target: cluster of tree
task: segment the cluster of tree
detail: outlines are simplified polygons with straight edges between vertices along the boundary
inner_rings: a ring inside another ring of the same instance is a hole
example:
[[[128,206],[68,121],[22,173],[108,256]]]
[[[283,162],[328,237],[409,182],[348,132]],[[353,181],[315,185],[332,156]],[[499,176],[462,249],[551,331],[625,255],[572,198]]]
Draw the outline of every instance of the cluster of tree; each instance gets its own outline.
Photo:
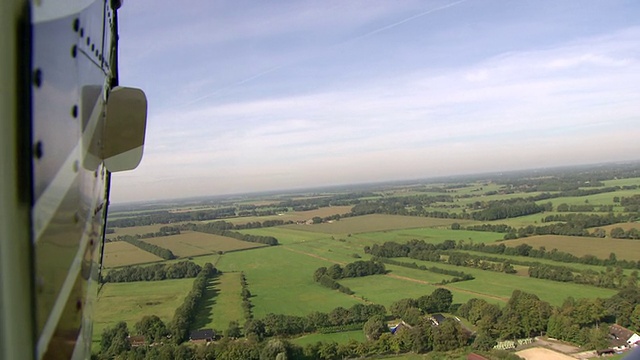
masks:
[[[375,260],[384,263],[399,266],[426,271],[453,276],[453,279],[443,279],[440,284],[442,285],[444,284],[463,281],[472,280],[475,278],[470,274],[460,271],[445,269],[434,266],[428,267],[424,265],[418,265],[414,262],[410,263],[387,258],[378,257],[374,257]]]
[[[234,224],[222,221],[216,221],[214,222],[203,223],[199,224],[189,223],[181,225],[181,229],[208,233],[223,236],[234,238],[243,241],[266,244],[271,246],[278,245],[278,241],[276,237],[246,234],[230,230],[235,228]]]
[[[337,264],[335,264],[328,268],[324,267],[316,269],[314,276],[314,280],[326,275],[332,279],[336,280],[345,278],[360,277],[379,274],[386,274],[386,269],[384,264],[378,261],[371,260],[367,261],[360,260],[347,264],[343,267]]]
[[[640,195],[634,195],[630,197],[624,197],[620,198],[620,205],[624,206],[626,212],[640,212]]]
[[[298,316],[278,314],[269,314],[262,319],[255,319],[247,321],[244,326],[245,336],[260,340],[266,337],[275,336],[287,336],[318,331],[328,328],[358,324],[361,326],[370,318],[377,315],[385,316],[386,312],[384,306],[376,304],[365,305],[361,304],[356,304],[348,309],[341,307],[336,308],[328,313],[324,313],[315,311],[305,316]]]
[[[335,280],[325,274],[321,274],[316,278],[314,273],[314,280],[321,285],[328,288],[333,290],[337,290],[348,295],[353,295],[354,293],[350,288],[343,285],[339,283]]]
[[[108,225],[110,227],[129,227],[158,224],[165,224],[192,221],[199,221],[212,220],[231,217],[235,217],[236,215],[235,207],[226,207],[222,208],[187,212],[180,212],[160,211],[139,216],[109,220]]]
[[[609,212],[613,211],[613,205],[601,205],[597,206],[590,204],[579,204],[569,205],[565,203],[561,203],[556,207],[556,211],[561,212],[592,212],[596,211],[601,212]]]
[[[122,268],[109,271],[102,279],[103,283],[114,282],[112,283],[123,282],[146,281],[153,281],[169,279],[191,278],[196,277],[202,268],[198,265],[190,261],[182,261],[174,264],[156,264],[148,266],[129,266]]]
[[[426,211],[423,207],[428,207],[437,202],[452,202],[453,198],[449,195],[422,195],[384,198],[373,200],[363,201],[352,207],[351,214],[357,216],[377,213],[384,214],[406,215],[417,216],[425,216]]]
[[[415,325],[419,324],[424,315],[440,312],[448,312],[451,308],[453,297],[452,293],[448,289],[442,288],[436,288],[431,294],[422,296],[416,299],[410,298],[404,298],[393,303],[390,307],[390,311],[393,316],[402,320],[411,325]]]
[[[274,207],[271,205],[257,206],[253,205],[249,207],[244,205],[238,207],[237,216],[242,217],[267,216],[275,215],[285,213],[289,211],[289,208],[285,207]]]
[[[482,243],[460,242],[454,247],[459,250],[468,250],[493,254],[497,254],[512,255],[533,258],[547,259],[560,262],[571,263],[576,263],[603,266],[618,266],[624,269],[633,269],[640,268],[640,262],[632,260],[617,259],[615,253],[611,253],[609,257],[605,259],[598,258],[593,255],[585,255],[581,257],[554,249],[547,251],[545,247],[540,247],[536,249],[526,243],[513,247],[509,247],[502,243],[493,245]],[[519,262],[512,260],[512,263],[522,265],[530,266],[536,264]]]
[[[448,252],[448,256],[447,263],[458,266],[474,267],[479,269],[499,272],[503,272],[509,274],[514,274],[517,272],[508,260],[500,259],[496,259],[497,261],[488,260],[478,256],[462,252]]]
[[[188,337],[190,327],[196,315],[199,303],[205,293],[207,285],[211,277],[217,274],[217,270],[211,263],[205,263],[203,267],[195,279],[191,291],[188,293],[183,302],[176,310],[169,328],[173,339],[178,344],[186,340]]]
[[[430,252],[434,252],[437,250],[445,250],[454,249],[456,246],[456,242],[452,240],[445,240],[444,242],[436,244],[428,243],[423,240],[413,239],[404,244],[400,244],[395,242],[386,242],[382,245],[376,244],[372,246],[364,246],[364,252],[374,256],[387,258],[398,257],[407,257],[419,259],[419,258],[419,254],[424,251]],[[420,259],[421,260],[428,260],[426,259]]]
[[[369,261],[364,261],[361,260],[345,265],[344,268],[337,264],[335,264],[328,268],[326,267],[321,267],[315,270],[313,277],[314,281],[324,286],[334,290],[337,290],[349,295],[355,294],[351,289],[338,283],[336,280],[344,278],[368,276],[378,274],[385,274],[386,270],[384,264],[380,262],[371,260]]]
[[[252,306],[250,299],[252,295],[248,288],[248,284],[244,272],[241,272],[241,287],[242,307],[245,320],[249,320],[253,319]]]
[[[293,224],[293,221],[275,220],[267,220],[260,222],[258,221],[241,224],[234,224],[232,230],[252,229],[257,228],[264,228],[284,225]]]
[[[472,213],[471,216],[474,220],[487,221],[502,219],[511,218],[539,213],[545,211],[550,211],[552,207],[551,203],[540,205],[533,201],[527,200],[520,198],[491,201],[481,210]]]
[[[508,225],[502,224],[485,224],[468,226],[463,228],[459,223],[454,223],[450,226],[452,230],[458,230],[462,229],[474,231],[496,232],[501,233],[505,233],[516,232],[516,229]]]
[[[536,235],[544,235],[551,234],[556,235],[579,236],[588,236],[603,237],[607,234],[601,229],[597,229],[592,233],[587,229],[602,226],[629,221],[636,216],[633,214],[622,214],[614,215],[612,212],[605,215],[573,213],[565,214],[550,215],[542,219],[542,222],[560,222],[558,223],[542,226],[536,226],[530,225],[510,232],[505,235],[504,239],[512,239]]]
[[[181,233],[179,227],[169,226],[162,226],[159,231],[142,234],[129,235],[119,236],[114,237],[116,238],[106,239],[107,242],[119,241],[123,241],[125,236],[133,237],[137,239],[145,239],[175,235],[179,235]],[[114,233],[116,231],[112,229]]]
[[[302,199],[291,199],[283,201],[277,205],[279,206],[297,209],[301,209],[297,211],[311,210],[324,207],[335,206],[341,206],[354,205],[360,203],[360,198],[369,197],[375,197],[379,195],[371,192],[348,192],[346,193],[338,194],[327,196],[306,198]]]
[[[619,227],[611,228],[610,235],[612,238],[625,239],[633,239],[635,240],[640,239],[640,230],[636,229],[637,228],[632,228],[626,231],[623,228]]]
[[[156,245],[145,242],[140,240],[135,236],[128,235],[118,236],[118,240],[127,242],[141,249],[151,253],[166,260],[171,260],[177,257],[168,249],[163,248]]]
[[[574,227],[589,228],[599,227],[628,221],[631,219],[629,215],[609,213],[605,215],[591,214],[569,213],[571,214],[562,214],[550,215],[543,218],[541,222],[563,222],[576,226]]]
[[[548,335],[567,341],[591,348],[602,348],[608,346],[608,325],[601,323],[612,321],[635,330],[640,330],[640,292],[636,287],[628,286],[609,299],[579,299],[567,298],[561,307],[555,310],[548,323],[547,330]]]

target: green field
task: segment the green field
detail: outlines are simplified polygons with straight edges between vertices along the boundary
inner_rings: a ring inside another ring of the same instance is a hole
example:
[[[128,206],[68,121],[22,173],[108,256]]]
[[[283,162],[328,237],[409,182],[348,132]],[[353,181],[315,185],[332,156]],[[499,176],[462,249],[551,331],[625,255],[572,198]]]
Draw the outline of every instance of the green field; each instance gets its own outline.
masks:
[[[238,240],[233,238],[199,232],[186,231],[178,235],[174,235],[145,239],[143,241],[171,250],[176,256],[183,257],[195,256],[215,253],[219,251],[225,252],[232,251],[250,249],[267,245]]]
[[[207,328],[212,328],[222,332],[227,328],[230,321],[237,321],[241,326],[244,322],[244,317],[241,305],[241,291],[242,289],[240,281],[241,273],[235,272],[229,272],[220,275],[211,280],[207,288],[195,321],[192,325],[192,330]]]
[[[155,255],[141,249],[129,243],[122,241],[115,242],[111,242],[105,243],[104,252],[103,265],[108,268],[115,267],[141,264],[162,261],[163,259]]]
[[[415,260],[410,259],[420,265],[433,266],[460,271],[473,275],[476,279],[469,281],[457,282],[443,286],[454,292],[454,302],[461,302],[456,297],[456,291],[471,294],[475,297],[487,297],[504,300],[508,299],[514,290],[520,290],[536,294],[543,300],[547,301],[554,305],[559,306],[569,296],[576,298],[593,298],[598,297],[605,298],[613,295],[618,291],[579,284],[556,282],[542,279],[532,278],[466,267],[462,267],[441,263]],[[406,258],[398,258],[398,260],[406,260]]]
[[[296,228],[282,227],[269,227],[265,228],[252,229],[244,230],[240,230],[239,232],[246,234],[268,236],[272,236],[279,240],[279,244],[291,244],[330,238],[330,235],[305,231]]]
[[[446,240],[453,240],[458,241],[460,240],[478,242],[492,242],[503,239],[504,234],[492,232],[471,231],[463,230],[438,229],[428,228],[418,228],[416,229],[406,229],[387,231],[364,233],[354,235],[351,237],[360,240],[364,245],[369,245],[373,243],[382,243],[386,241],[393,241],[403,243],[413,239],[419,239],[431,243],[440,243]]]
[[[443,219],[420,217],[414,217],[395,215],[389,215],[374,214],[368,215],[346,218],[330,223],[325,223],[310,225],[288,225],[284,228],[344,236],[350,234],[355,234],[369,232],[374,232],[401,229],[417,228],[440,227],[448,228],[452,223],[456,222],[464,224],[470,221],[450,219]]]
[[[538,262],[544,264],[559,266],[564,266],[580,270],[591,270],[599,272],[601,271],[605,271],[607,267],[601,266],[584,264],[576,263],[569,263],[556,261],[548,259],[540,258],[536,258],[520,256],[499,254],[491,254],[480,252],[475,251],[459,250],[455,251],[465,252],[473,255],[482,256],[486,256],[495,257],[507,260],[513,260],[534,262]],[[628,275],[635,270],[629,269],[625,269],[624,273]],[[526,269],[528,269],[528,266],[522,266]]]
[[[105,283],[99,293],[94,315],[93,344],[99,343],[102,332],[106,327],[110,327],[121,321],[127,322],[130,330],[144,315],[157,315],[166,323],[170,322],[173,317],[176,308],[181,305],[185,297],[192,287],[193,279],[168,280],[143,282],[117,283]]]
[[[275,246],[240,252],[229,253],[222,256],[216,266],[224,272],[233,271],[244,271],[246,276],[249,288],[253,296],[250,300],[254,306],[253,311],[255,317],[260,318],[269,313],[299,315],[305,315],[313,311],[328,312],[339,306],[348,307],[361,301],[333,290],[322,287],[313,281],[313,273],[318,267],[331,265],[331,262],[288,250],[282,246]],[[193,260],[202,261],[207,257],[200,257]]]
[[[525,243],[536,248],[543,246],[549,251],[555,248],[561,251],[570,253],[577,256],[593,255],[599,258],[608,258],[610,253],[615,253],[618,259],[635,260],[640,259],[640,241],[636,240],[606,238],[584,237],[553,235],[541,235],[505,241],[503,243],[507,246],[516,246]]]

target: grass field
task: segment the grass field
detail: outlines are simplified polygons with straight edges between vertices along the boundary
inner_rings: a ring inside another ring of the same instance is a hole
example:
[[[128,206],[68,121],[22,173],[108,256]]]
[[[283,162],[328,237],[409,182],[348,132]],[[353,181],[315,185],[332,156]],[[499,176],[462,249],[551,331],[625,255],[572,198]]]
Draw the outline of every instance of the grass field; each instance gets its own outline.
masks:
[[[176,256],[183,257],[195,256],[214,253],[220,251],[225,252],[267,246],[263,244],[255,243],[243,241],[228,237],[198,232],[186,231],[178,235],[167,236],[154,238],[144,239],[143,241],[171,250]]]
[[[243,224],[257,221],[262,222],[266,220],[278,220],[300,222],[309,220],[315,217],[320,217],[322,218],[337,214],[342,215],[350,212],[353,206],[333,206],[331,207],[323,207],[318,209],[306,211],[292,211],[277,215],[259,216],[241,217],[224,219],[222,220],[236,224]]]
[[[117,242],[111,242],[105,243],[103,264],[106,268],[140,264],[161,261],[164,259],[141,249],[133,245],[123,241],[119,241]]]
[[[241,274],[237,272],[228,272],[211,279],[206,291],[203,301],[195,318],[196,320],[192,325],[192,330],[207,328],[212,328],[221,331],[226,330],[230,321],[237,321],[241,326],[244,322],[244,317],[241,305],[241,287],[240,278]]]
[[[318,342],[335,342],[339,344],[345,344],[352,340],[355,340],[359,342],[364,342],[366,339],[363,330],[355,330],[351,331],[327,334],[310,334],[299,337],[291,340],[291,342],[295,344],[300,346],[304,346],[308,344],[314,344]]]
[[[187,293],[192,289],[193,279],[178,279],[158,281],[122,283],[106,283],[100,291],[94,313],[93,337],[94,347],[99,342],[102,332],[106,327],[110,327],[121,321],[127,322],[130,330],[144,315],[156,315],[166,322],[170,322],[173,317],[176,308],[181,305]]]
[[[568,252],[578,256],[583,256],[588,254],[593,255],[599,258],[608,258],[610,253],[615,253],[618,259],[635,260],[640,259],[640,241],[635,240],[604,238],[581,237],[553,235],[543,235],[504,241],[503,243],[508,246],[516,246],[525,243],[537,248],[543,245],[548,251],[555,248],[561,251]]]
[[[466,281],[449,284],[444,286],[454,292],[454,301],[458,302],[455,296],[455,291],[465,291],[475,295],[470,297],[490,297],[508,299],[512,293],[516,289],[536,294],[542,299],[549,302],[554,305],[559,306],[567,297],[571,296],[575,298],[592,298],[599,297],[604,298],[609,297],[615,294],[617,290],[606,289],[590,286],[578,284],[557,282],[541,279],[532,278],[472,268],[455,266],[447,264],[415,260],[411,259],[420,265],[436,266],[441,268],[462,271],[472,275],[476,278],[470,281]]]
[[[291,225],[285,226],[285,228],[336,235],[358,234],[358,233],[383,231],[390,230],[416,228],[439,227],[448,227],[455,222],[465,224],[469,221],[450,219],[444,219],[420,217],[414,217],[395,215],[373,214],[369,215],[347,218],[331,223],[326,223],[311,225]]]
[[[305,231],[296,228],[280,227],[269,227],[265,228],[251,229],[238,231],[245,234],[268,236],[272,236],[278,239],[279,243],[287,245],[297,243],[330,238],[330,235]]]
[[[374,232],[357,234],[351,237],[360,241],[365,245],[369,245],[373,243],[379,243],[387,241],[404,242],[414,239],[420,239],[430,243],[440,243],[446,240],[462,240],[466,241],[471,240],[475,242],[492,242],[503,239],[504,234],[492,232],[471,231],[463,230],[437,229],[429,228],[416,228],[412,229],[406,229]]]
[[[607,231],[607,234],[610,234],[611,229],[618,227],[622,228],[623,230],[627,231],[631,229],[635,229],[640,230],[640,222],[630,222],[626,223],[619,223],[601,227],[603,229]]]
[[[255,249],[251,251],[235,252],[223,255],[216,266],[224,272],[233,271],[244,271],[252,296],[251,301],[254,306],[253,311],[255,317],[260,318],[269,313],[299,315],[305,315],[313,311],[328,312],[339,306],[349,307],[362,301],[336,291],[322,287],[313,281],[313,273],[318,267],[331,265],[331,262],[288,250],[282,246]],[[197,257],[193,261],[203,261],[208,257]]]
[[[483,252],[472,251],[456,250],[461,251],[474,255],[496,257],[501,258],[507,260],[511,260],[528,261],[559,266],[564,266],[580,270],[591,270],[599,272],[606,270],[606,267],[602,266],[584,264],[576,263],[569,263],[556,261],[548,259],[538,258],[534,258],[519,256],[512,255],[494,254],[483,253]],[[622,270],[628,275],[635,270],[630,269],[626,269]],[[526,266],[522,266],[526,269],[529,268]]]

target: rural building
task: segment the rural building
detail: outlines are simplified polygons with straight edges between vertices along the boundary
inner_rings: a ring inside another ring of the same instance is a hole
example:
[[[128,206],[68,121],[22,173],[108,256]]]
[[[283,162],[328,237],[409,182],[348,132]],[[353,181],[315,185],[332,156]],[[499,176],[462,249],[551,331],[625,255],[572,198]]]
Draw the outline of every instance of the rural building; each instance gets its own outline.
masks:
[[[145,337],[141,335],[139,336],[128,336],[128,338],[127,338],[129,342],[131,347],[135,347],[144,346],[145,344]]]
[[[390,332],[395,335],[397,331],[403,328],[405,328],[409,329],[413,327],[403,321],[401,321],[401,322],[395,325],[390,325],[389,328]]]
[[[632,331],[617,324],[615,324],[610,326],[610,334],[612,338],[612,346],[636,346],[640,341],[640,336]]]
[[[446,318],[446,317],[441,314],[434,314],[429,318],[434,326],[438,326],[447,319]]]
[[[190,341],[195,342],[210,342],[214,340],[215,334],[213,330],[211,329],[200,329],[191,332],[189,337]]]

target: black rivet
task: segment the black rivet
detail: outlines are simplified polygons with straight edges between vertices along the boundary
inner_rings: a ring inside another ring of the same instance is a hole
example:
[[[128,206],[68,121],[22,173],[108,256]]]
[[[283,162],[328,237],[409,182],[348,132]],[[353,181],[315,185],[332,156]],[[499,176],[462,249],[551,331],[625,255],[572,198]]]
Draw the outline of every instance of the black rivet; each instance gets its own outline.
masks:
[[[43,145],[41,141],[38,141],[35,145],[34,154],[37,159],[41,159],[43,156]]]
[[[91,51],[94,51],[95,49],[95,45],[93,44],[91,44]]]
[[[73,221],[76,225],[78,223],[80,219],[78,214],[76,211],[73,215]]]
[[[39,88],[42,84],[42,72],[39,68],[34,71],[34,82],[35,86]]]
[[[78,32],[80,26],[80,22],[78,18],[76,18],[73,23],[73,28],[75,32]]]
[[[90,37],[87,37],[86,41],[86,45],[89,45],[90,43]]]
[[[78,114],[78,107],[79,106],[75,105],[72,107],[71,114],[74,118],[77,118]]]
[[[84,28],[81,28],[80,31],[80,37],[84,37]]]
[[[77,311],[80,311],[82,308],[82,300],[80,299],[79,298],[76,302],[76,307]]]
[[[75,45],[73,45],[71,50],[71,54],[73,58],[76,58],[77,54],[77,46]]]
[[[90,242],[90,246],[93,247],[95,242],[94,243],[94,239],[91,239]]]

